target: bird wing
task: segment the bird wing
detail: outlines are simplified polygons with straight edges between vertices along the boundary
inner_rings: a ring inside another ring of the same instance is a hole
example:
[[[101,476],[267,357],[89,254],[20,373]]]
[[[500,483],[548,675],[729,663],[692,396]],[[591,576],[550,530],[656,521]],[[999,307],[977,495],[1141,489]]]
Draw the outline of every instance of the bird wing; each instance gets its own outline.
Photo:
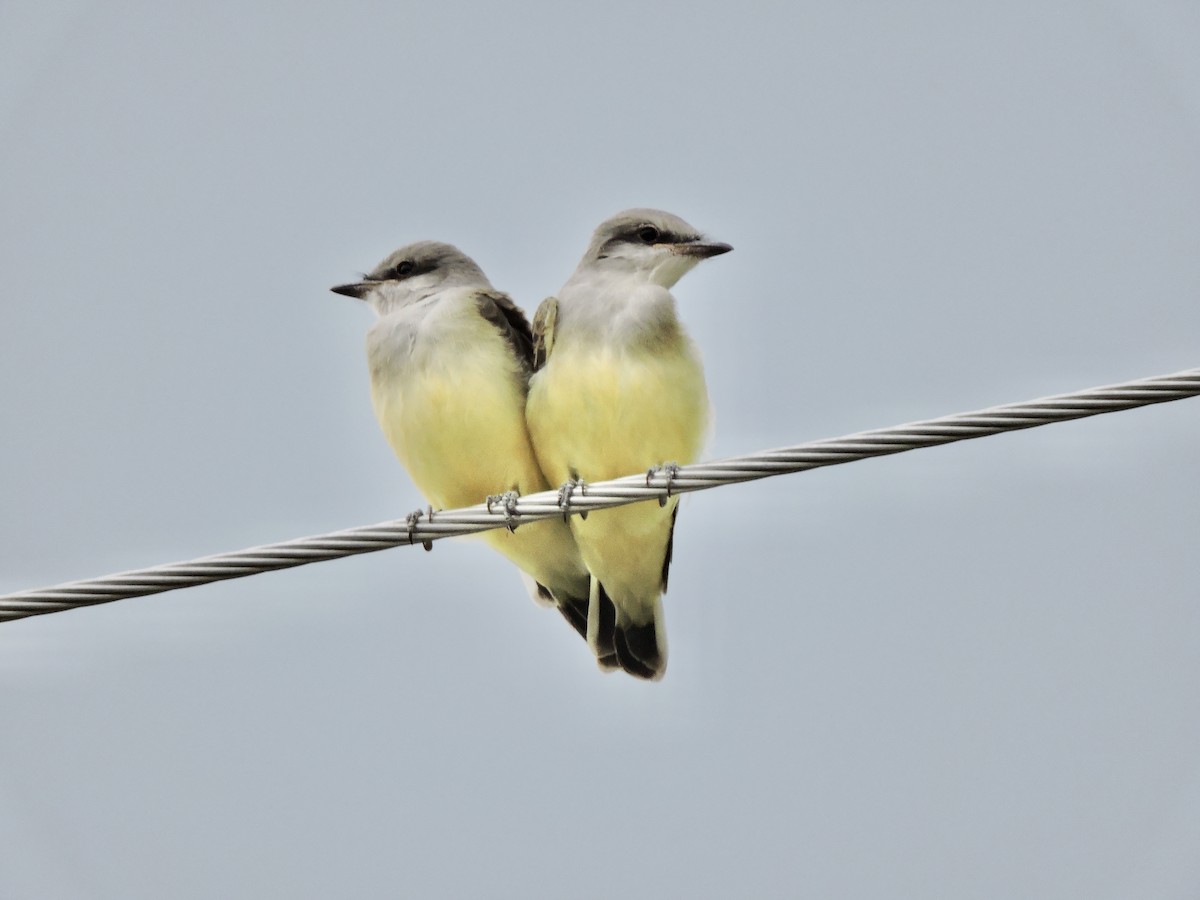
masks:
[[[671,522],[662,568],[661,590],[665,593],[668,588],[668,579],[670,566],[672,561],[674,532],[678,513],[678,507],[677,504],[671,515]]]
[[[533,322],[533,369],[535,373],[545,366],[553,347],[558,307],[557,298],[551,297],[543,301],[536,311]]]
[[[476,296],[476,301],[480,314],[497,329],[508,343],[519,361],[528,369],[532,371],[534,358],[534,340],[529,323],[521,309],[505,293],[480,291]]]

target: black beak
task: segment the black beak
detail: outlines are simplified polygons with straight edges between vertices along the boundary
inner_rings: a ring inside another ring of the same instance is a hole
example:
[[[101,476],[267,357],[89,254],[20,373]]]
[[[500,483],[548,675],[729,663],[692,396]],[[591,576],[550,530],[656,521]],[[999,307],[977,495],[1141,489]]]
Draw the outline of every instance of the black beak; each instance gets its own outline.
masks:
[[[332,292],[357,299],[362,299],[370,290],[376,282],[368,281],[352,283],[335,286],[330,289]]]
[[[674,252],[679,255],[690,256],[706,259],[729,252],[734,248],[728,243],[699,240],[675,245]]]

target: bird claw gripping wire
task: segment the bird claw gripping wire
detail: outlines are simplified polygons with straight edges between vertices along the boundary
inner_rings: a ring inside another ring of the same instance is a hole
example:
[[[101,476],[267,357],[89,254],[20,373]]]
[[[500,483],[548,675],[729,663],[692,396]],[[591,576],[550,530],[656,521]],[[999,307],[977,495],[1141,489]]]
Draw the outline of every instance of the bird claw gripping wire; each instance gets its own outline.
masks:
[[[561,485],[558,491],[558,506],[563,512],[563,520],[569,522],[572,498],[577,489],[582,497],[587,495],[587,483],[578,477],[573,477]],[[580,519],[587,519],[588,510],[584,510],[580,512]]]
[[[666,476],[666,495],[658,497],[659,507],[665,507],[667,500],[672,494],[672,487],[681,467],[675,462],[666,462],[659,465],[653,466],[646,471],[646,486],[651,487],[654,476],[664,472]]]
[[[410,545],[414,543],[414,532],[422,516],[426,517],[427,521],[432,522],[433,518],[433,508],[430,506],[424,510],[418,509],[408,514],[405,519],[407,526],[407,531],[408,541]],[[421,543],[425,551],[432,551],[432,540],[422,540]]]
[[[514,532],[518,526],[517,519],[517,502],[521,495],[514,489],[501,494],[487,496],[486,506],[489,513],[493,512],[493,505],[501,505],[505,515],[505,526],[510,533]]]

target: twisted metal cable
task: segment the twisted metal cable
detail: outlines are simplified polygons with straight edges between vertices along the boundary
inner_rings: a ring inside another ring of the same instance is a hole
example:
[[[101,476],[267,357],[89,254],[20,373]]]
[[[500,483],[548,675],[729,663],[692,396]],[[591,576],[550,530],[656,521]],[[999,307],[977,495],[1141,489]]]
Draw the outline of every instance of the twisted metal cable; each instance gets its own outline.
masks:
[[[0,596],[0,622],[156,593],[414,543],[429,547],[432,541],[563,515],[582,513],[677,494],[849,462],[1200,395],[1200,367],[1171,374],[873,430],[768,451],[586,485],[571,491],[547,491],[505,501],[387,522],[216,555]]]

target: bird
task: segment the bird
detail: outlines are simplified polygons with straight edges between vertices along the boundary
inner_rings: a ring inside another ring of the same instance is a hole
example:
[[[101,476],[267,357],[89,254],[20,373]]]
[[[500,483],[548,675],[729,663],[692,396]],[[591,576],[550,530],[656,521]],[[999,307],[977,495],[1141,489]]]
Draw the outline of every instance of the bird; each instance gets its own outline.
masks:
[[[671,288],[700,261],[732,251],[730,244],[709,240],[679,217],[658,209],[630,209],[605,220],[596,230],[577,268],[557,294],[541,303],[533,320],[535,370],[530,382],[525,415],[538,462],[550,483],[560,483],[564,505],[580,486],[641,471],[667,473],[668,484],[678,465],[696,461],[708,431],[710,408],[700,354],[680,322]],[[586,565],[616,609],[612,638],[617,663],[628,673],[641,679],[658,680],[666,673],[667,649],[661,597],[667,586],[679,497],[572,516],[571,525]],[[594,641],[607,611],[594,594],[589,609],[589,639]]]
[[[548,488],[533,452],[524,417],[527,383],[532,367],[532,333],[526,317],[508,295],[495,289],[476,262],[452,244],[421,240],[394,251],[359,281],[331,287],[332,292],[365,301],[378,316],[366,339],[372,406],[386,439],[433,510],[464,507]],[[482,533],[483,539],[518,566],[535,601],[556,607],[585,639],[592,583],[568,524],[558,517]],[[596,658],[602,669],[616,668],[612,652],[601,647]],[[411,524],[421,513],[408,516]]]

